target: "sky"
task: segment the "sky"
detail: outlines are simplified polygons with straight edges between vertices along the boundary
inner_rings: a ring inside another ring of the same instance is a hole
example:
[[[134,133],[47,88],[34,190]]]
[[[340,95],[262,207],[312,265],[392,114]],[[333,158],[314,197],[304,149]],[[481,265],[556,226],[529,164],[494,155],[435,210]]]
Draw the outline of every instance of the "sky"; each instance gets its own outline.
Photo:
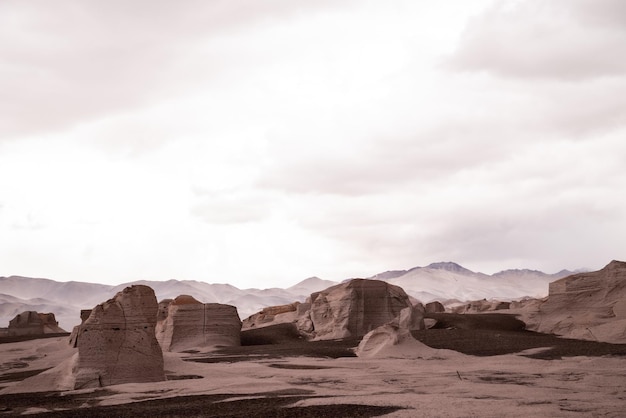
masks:
[[[486,274],[512,268],[531,268],[553,273],[563,269],[599,269],[613,259],[626,260],[626,2],[621,0],[401,1],[185,0],[181,1],[1,0],[0,5],[0,274],[116,284],[134,280],[192,279],[247,288],[287,287],[313,275],[333,281],[450,260]]]

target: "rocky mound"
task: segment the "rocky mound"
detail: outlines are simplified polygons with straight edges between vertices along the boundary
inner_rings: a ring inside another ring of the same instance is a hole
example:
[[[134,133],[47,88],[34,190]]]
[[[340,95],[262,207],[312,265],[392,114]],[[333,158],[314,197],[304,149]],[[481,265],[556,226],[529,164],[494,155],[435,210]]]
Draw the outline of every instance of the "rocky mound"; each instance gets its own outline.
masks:
[[[191,349],[221,346],[236,346],[240,345],[241,322],[235,307],[230,305],[214,303],[202,303],[191,296],[181,295],[172,300],[162,301],[159,305],[158,322],[156,328],[156,337],[163,350],[178,352]]]
[[[155,293],[149,286],[135,285],[124,289],[106,302],[95,307],[79,329],[77,338],[78,358],[74,366],[75,388],[98,387],[131,382],[152,382],[165,380],[162,351],[155,337],[155,329],[158,307]]]
[[[526,318],[528,323],[528,328],[546,333],[552,333],[571,338],[583,339],[617,343],[626,343],[626,262],[613,261],[599,271],[575,274],[550,283],[548,300],[541,304],[537,313]]]
[[[274,325],[280,323],[286,323],[295,322],[299,316],[303,313],[299,308],[301,304],[300,302],[295,302],[290,304],[271,306],[264,308],[259,312],[252,315],[245,319],[242,324],[244,328],[248,328],[261,327],[265,324],[269,324]]]
[[[430,358],[437,354],[439,350],[431,348],[420,342],[413,337],[408,329],[395,326],[391,324],[386,324],[371,331],[365,335],[355,350],[356,356],[364,358]]]
[[[305,303],[297,303],[267,308],[245,320],[244,325],[245,329],[274,325],[280,323],[295,323],[300,334],[311,340],[326,340],[362,337],[370,331],[397,318],[402,309],[412,306],[408,296],[403,289],[380,280],[360,279],[355,279],[312,294]],[[418,320],[409,313],[409,320]]]
[[[9,336],[41,335],[48,334],[65,333],[66,331],[59,327],[57,322],[53,313],[39,313],[35,311],[25,311],[15,316],[9,323],[7,334]]]
[[[510,309],[512,303],[507,301],[491,300],[483,299],[467,302],[450,308],[450,311],[454,313],[478,313],[483,312],[505,310]]]

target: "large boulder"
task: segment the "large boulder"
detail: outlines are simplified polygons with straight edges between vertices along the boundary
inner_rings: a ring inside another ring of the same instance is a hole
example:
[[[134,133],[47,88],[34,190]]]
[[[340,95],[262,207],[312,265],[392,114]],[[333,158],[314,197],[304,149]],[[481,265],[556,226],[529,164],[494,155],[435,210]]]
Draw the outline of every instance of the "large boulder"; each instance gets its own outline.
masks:
[[[265,307],[259,312],[254,314],[243,320],[242,325],[243,328],[250,328],[261,327],[265,324],[275,325],[281,323],[288,323],[295,322],[302,312],[300,301],[289,304]]]
[[[310,309],[297,321],[302,332],[313,339],[322,340],[361,337],[376,328],[391,321],[398,316],[403,309],[412,306],[408,296],[403,289],[383,281],[363,279],[354,279],[348,282],[333,286],[325,290],[312,294],[310,300]]]
[[[530,317],[528,328],[547,333],[552,333],[572,338],[602,341],[616,343],[626,343],[626,262],[613,261],[599,271],[575,274],[550,283],[549,288],[549,295],[546,302],[540,305],[538,312]]]
[[[39,313],[35,311],[25,311],[15,316],[9,323],[7,334],[11,336],[38,335],[57,333],[65,333],[66,331],[59,327],[54,314],[52,313]]]
[[[163,350],[177,352],[194,349],[221,346],[240,346],[241,322],[236,307],[230,305],[215,303],[203,303],[188,295],[181,295],[173,300],[163,301],[159,304],[159,321],[156,328],[156,337]]]
[[[75,388],[97,387],[134,382],[152,382],[165,380],[162,351],[155,337],[155,329],[158,305],[154,292],[149,286],[135,285],[124,289],[113,298],[95,307],[79,329],[77,338],[78,358],[74,369],[75,379]]]

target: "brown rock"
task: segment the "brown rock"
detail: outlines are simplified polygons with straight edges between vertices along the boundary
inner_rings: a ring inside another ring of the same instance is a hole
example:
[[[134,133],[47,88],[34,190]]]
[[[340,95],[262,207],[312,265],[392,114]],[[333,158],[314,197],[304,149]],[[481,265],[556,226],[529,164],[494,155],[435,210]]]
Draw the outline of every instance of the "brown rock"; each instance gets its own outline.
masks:
[[[534,317],[535,323],[530,325],[530,329],[535,329],[541,332],[552,333],[568,337],[617,343],[626,343],[626,262],[613,261],[599,271],[575,274],[550,283],[548,300],[540,306],[538,314]]]
[[[39,313],[35,311],[25,311],[15,316],[9,323],[7,334],[10,336],[39,335],[55,333],[65,333],[66,331],[59,327],[57,322],[53,313]]]
[[[106,302],[95,307],[88,318],[79,328],[78,347],[79,355],[75,371],[75,388],[97,387],[134,382],[152,382],[165,380],[162,351],[155,337],[155,328],[158,306],[154,292],[149,286],[137,285],[125,289]]]
[[[432,301],[434,302],[427,303],[425,306],[425,312],[428,313],[436,313],[445,312],[445,307],[441,303],[437,301]]]
[[[187,295],[181,295],[169,303],[165,309],[166,303],[161,302],[160,309],[164,310],[160,317],[164,316],[158,323],[156,329],[156,337],[163,350],[177,352],[192,349],[222,346],[240,346],[241,322],[236,307],[230,305],[214,303],[202,303]]]
[[[245,319],[242,324],[243,328],[252,328],[262,326],[267,324],[271,324],[296,321],[297,317],[305,312],[299,306],[304,305],[309,308],[310,304],[302,304],[299,302],[295,302],[290,304],[273,306],[263,308],[260,312],[256,313]],[[286,318],[285,314],[292,314]],[[280,314],[284,318],[277,318]]]
[[[408,295],[401,288],[380,280],[354,279],[348,282],[337,285],[311,295],[311,308],[305,320],[310,319],[312,327],[311,337],[318,340],[354,337],[360,337],[372,330],[391,321],[399,315],[403,308],[412,307]]]

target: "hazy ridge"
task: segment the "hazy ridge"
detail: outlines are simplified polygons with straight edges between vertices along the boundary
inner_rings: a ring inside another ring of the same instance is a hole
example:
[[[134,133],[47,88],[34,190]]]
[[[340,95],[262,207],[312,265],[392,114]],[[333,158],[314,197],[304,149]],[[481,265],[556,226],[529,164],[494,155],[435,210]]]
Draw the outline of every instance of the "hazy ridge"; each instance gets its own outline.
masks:
[[[73,281],[63,282],[48,279],[17,276],[0,277],[0,326],[7,326],[9,321],[17,314],[27,310],[35,310],[39,312],[53,312],[62,328],[69,330],[80,322],[79,313],[81,309],[88,309],[109,299],[125,287],[135,284],[144,284],[153,288],[159,300],[175,297],[182,294],[188,294],[206,303],[223,303],[237,306],[241,320],[267,306],[286,304],[296,301],[303,301],[313,292],[322,290],[339,282],[310,277],[288,288],[240,289],[229,284],[209,283],[193,280],[177,280],[159,281],[141,280],[115,285],[107,285]],[[574,273],[565,269],[552,275],[537,270],[517,269],[506,270],[490,275],[474,272],[452,262],[438,262],[422,267],[416,267],[406,270],[392,270],[376,274],[368,278],[383,280],[403,288],[409,295],[422,302],[453,300],[463,301],[490,298],[509,300],[525,297],[543,297],[547,295],[550,282]]]

